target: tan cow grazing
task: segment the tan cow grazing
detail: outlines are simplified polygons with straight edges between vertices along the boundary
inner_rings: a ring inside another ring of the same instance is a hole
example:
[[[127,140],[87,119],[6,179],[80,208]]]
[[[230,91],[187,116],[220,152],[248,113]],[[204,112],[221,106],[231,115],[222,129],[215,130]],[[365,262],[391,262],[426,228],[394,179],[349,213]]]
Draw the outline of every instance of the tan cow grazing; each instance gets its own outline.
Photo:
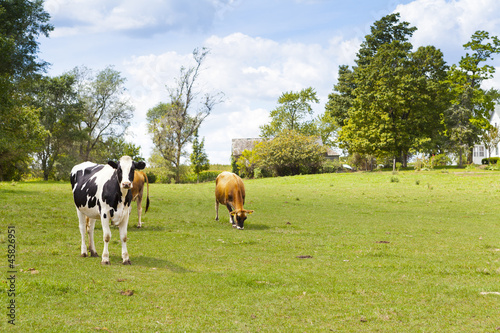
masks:
[[[142,201],[143,195],[144,185],[146,182],[147,190],[147,196],[145,212],[147,212],[150,203],[149,198],[149,184],[148,179],[146,174],[142,171],[135,170],[134,180],[133,181],[133,185],[131,189],[132,195],[132,200],[137,201],[138,223],[137,227],[140,228],[142,227],[141,217],[142,213]]]
[[[216,212],[216,220],[218,220],[218,209],[220,204],[226,205],[230,215],[229,215],[232,226],[238,229],[244,229],[244,222],[249,214],[253,214],[254,210],[245,210],[243,207],[245,199],[245,189],[241,178],[236,174],[224,171],[216,179],[216,191],[215,189],[216,202],[215,206]]]

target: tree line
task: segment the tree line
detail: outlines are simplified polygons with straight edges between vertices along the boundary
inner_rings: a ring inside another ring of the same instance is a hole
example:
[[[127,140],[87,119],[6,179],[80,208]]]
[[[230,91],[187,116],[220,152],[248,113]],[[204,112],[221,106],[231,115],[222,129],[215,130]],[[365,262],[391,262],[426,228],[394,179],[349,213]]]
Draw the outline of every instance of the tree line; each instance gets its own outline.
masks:
[[[124,155],[129,155],[135,160],[144,160],[140,155],[140,147],[125,141],[125,135],[134,112],[133,104],[126,97],[125,78],[111,66],[97,72],[84,66],[74,68],[59,76],[51,77],[43,75],[49,64],[37,58],[39,34],[48,37],[54,28],[49,22],[51,17],[43,10],[43,0],[0,0],[0,180],[17,180],[29,174],[47,179],[68,179],[72,166],[83,161],[90,160],[97,163],[105,163],[109,160],[117,160]],[[156,149],[151,160],[153,165],[166,165],[175,175],[175,180],[179,182],[182,168],[181,158],[186,156],[186,146],[193,142],[193,152],[191,159],[196,174],[206,170],[209,162],[204,149],[204,139],[199,140],[197,132],[202,122],[210,113],[213,107],[222,101],[222,93],[206,94],[202,95],[196,83],[203,62],[209,52],[206,48],[194,50],[193,55],[196,66],[182,67],[175,85],[167,88],[170,98],[168,103],[160,103],[148,112],[149,131]],[[158,154],[163,162],[156,163]],[[198,108],[193,116],[191,110]]]
[[[483,141],[489,150],[499,142],[499,131],[490,125],[488,120],[500,95],[496,90],[483,90],[482,83],[493,76],[495,68],[487,63],[500,51],[500,40],[484,31],[476,31],[464,46],[466,52],[457,65],[447,66],[441,51],[433,46],[423,46],[415,50],[409,40],[417,29],[406,22],[400,22],[398,13],[388,15],[374,23],[357,53],[354,66],[340,65],[338,79],[321,115],[315,118],[312,105],[320,102],[312,86],[297,92],[284,92],[278,99],[278,106],[270,112],[271,121],[261,127],[262,142],[253,150],[245,152],[240,161],[234,161],[235,169],[252,176],[255,171],[277,175],[320,172],[324,167],[325,146],[337,146],[360,163],[368,164],[392,161],[405,165],[412,155],[454,154],[470,164],[474,144]],[[17,179],[34,170],[44,179],[65,179],[73,165],[85,160],[101,163],[127,155],[141,161],[140,147],[125,141],[124,137],[135,108],[125,95],[125,78],[111,66],[99,71],[77,67],[57,77],[44,76],[48,64],[37,58],[39,35],[49,36],[54,27],[49,23],[50,17],[43,9],[43,0],[0,0],[0,180]],[[200,141],[197,133],[203,121],[224,98],[223,92],[204,92],[196,83],[209,50],[203,48],[193,50],[194,65],[181,68],[173,86],[166,86],[170,100],[158,104],[147,112],[148,130],[153,140],[154,150],[149,162],[151,166],[166,169],[173,181],[180,182],[184,162],[188,159],[187,147],[192,144],[191,164],[197,176],[210,164],[204,149],[204,138]]]

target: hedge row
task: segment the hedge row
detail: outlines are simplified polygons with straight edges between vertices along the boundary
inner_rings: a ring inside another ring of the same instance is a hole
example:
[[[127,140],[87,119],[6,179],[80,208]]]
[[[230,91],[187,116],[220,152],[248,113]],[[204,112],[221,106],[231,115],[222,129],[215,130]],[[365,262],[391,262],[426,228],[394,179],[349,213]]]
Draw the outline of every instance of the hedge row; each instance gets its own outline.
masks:
[[[491,157],[489,158],[483,158],[481,163],[484,165],[491,164],[497,164],[497,163],[500,159],[500,157]]]

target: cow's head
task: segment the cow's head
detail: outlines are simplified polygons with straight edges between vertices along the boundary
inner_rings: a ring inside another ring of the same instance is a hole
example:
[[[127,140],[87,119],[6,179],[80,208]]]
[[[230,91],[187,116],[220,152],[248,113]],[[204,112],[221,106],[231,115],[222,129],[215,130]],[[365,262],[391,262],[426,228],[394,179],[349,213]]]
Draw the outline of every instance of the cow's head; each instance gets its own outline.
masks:
[[[253,213],[255,211],[251,210],[249,210],[241,209],[243,210],[233,211],[230,213],[236,221],[236,227],[239,229],[244,229],[244,222],[247,218],[247,215],[249,215]]]
[[[131,157],[127,156],[122,156],[117,164],[115,161],[109,161],[108,164],[115,169],[117,174],[119,184],[122,189],[131,189],[133,184],[134,176],[134,170],[136,169],[140,170],[145,168],[145,162],[142,161],[138,162],[134,162]]]

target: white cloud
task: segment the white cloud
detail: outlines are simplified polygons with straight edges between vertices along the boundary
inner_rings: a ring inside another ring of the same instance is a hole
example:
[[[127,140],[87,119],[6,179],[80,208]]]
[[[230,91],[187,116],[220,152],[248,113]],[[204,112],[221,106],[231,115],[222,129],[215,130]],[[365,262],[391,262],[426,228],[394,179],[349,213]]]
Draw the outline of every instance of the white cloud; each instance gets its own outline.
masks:
[[[470,40],[471,35],[478,30],[484,30],[498,36],[500,32],[500,17],[497,15],[500,10],[500,2],[496,0],[457,0],[453,1],[437,0],[417,0],[405,5],[398,5],[394,12],[399,12],[403,21],[409,22],[412,26],[416,26],[419,29],[414,33],[413,42],[415,46],[428,45],[435,45],[441,48],[463,49],[462,45]]]
[[[322,111],[337,75],[338,65],[343,64],[350,54],[355,54],[357,41],[345,41],[341,38],[336,38],[325,48],[319,45],[288,42],[280,43],[268,39],[247,36],[238,32],[224,37],[213,36],[207,39],[205,44],[211,51],[199,78],[199,87],[204,91],[213,92],[222,91],[225,95],[225,103],[216,106],[213,112],[202,125],[199,136],[205,136],[205,147],[211,159],[216,163],[227,163],[230,155],[231,138],[258,137],[260,132],[259,126],[268,123],[269,111],[276,107],[278,97],[285,91],[297,91],[310,86],[316,89],[321,102],[315,107],[318,112]],[[173,85],[181,66],[188,66],[193,63],[191,54],[180,54],[176,52],[168,52],[160,55],[135,56],[125,63],[130,88],[129,92],[136,106],[136,118],[143,119],[148,109],[160,102],[168,101],[165,85]]]
[[[146,3],[134,0],[113,1],[109,0],[46,0],[44,6],[46,11],[52,16],[56,29],[50,36],[59,37],[83,34],[116,31],[121,31],[140,36],[148,36],[158,33],[181,30],[196,31],[210,27],[216,19],[220,18],[235,5],[235,0],[196,0],[192,1],[176,0],[150,0]]]

